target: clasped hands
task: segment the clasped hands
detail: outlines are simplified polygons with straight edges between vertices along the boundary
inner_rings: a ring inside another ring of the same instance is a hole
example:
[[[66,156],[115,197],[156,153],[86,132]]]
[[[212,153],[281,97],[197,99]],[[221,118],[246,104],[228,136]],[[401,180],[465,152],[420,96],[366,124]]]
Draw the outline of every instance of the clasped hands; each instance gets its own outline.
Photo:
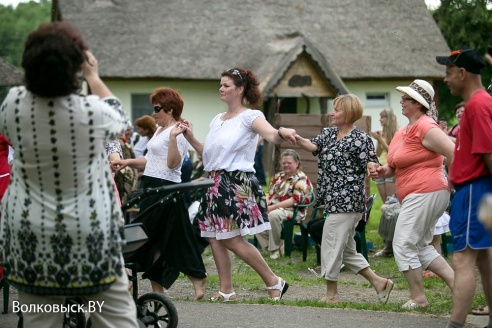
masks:
[[[370,131],[372,132],[369,132],[369,135],[375,139],[381,142],[382,138],[382,131],[378,131],[374,132]]]
[[[110,161],[110,167],[112,172],[114,173],[128,166],[128,161],[123,159],[118,159],[120,160],[116,160]]]
[[[368,162],[367,167],[368,175],[374,180],[375,180],[379,178],[385,178],[391,176],[391,170],[387,164],[382,166],[378,164],[373,162]]]

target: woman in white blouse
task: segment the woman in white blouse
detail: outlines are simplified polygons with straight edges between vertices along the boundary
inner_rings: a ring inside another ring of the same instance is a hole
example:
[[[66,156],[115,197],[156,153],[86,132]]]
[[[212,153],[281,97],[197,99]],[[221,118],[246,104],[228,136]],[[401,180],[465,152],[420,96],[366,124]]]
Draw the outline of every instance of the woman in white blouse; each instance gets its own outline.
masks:
[[[245,240],[244,235],[260,233],[271,228],[268,220],[266,198],[254,173],[254,160],[257,142],[259,135],[269,142],[280,143],[285,139],[295,144],[295,129],[274,129],[266,120],[262,112],[247,107],[255,108],[261,104],[262,100],[258,79],[251,71],[235,68],[222,72],[220,84],[220,99],[228,105],[227,112],[216,115],[210,124],[210,130],[203,145],[196,139],[188,122],[183,123],[187,128],[185,136],[197,153],[203,156],[204,170],[210,172],[209,177],[216,182],[214,186],[208,189],[202,201],[198,217],[202,237],[208,237],[212,250],[220,281],[220,290],[211,300],[230,301],[237,299],[232,283],[231,259],[228,251],[232,251],[254,269],[266,284],[270,298],[279,301],[288,288],[288,283],[273,273],[257,249]]]
[[[207,276],[199,247],[182,196],[177,196],[178,200],[174,203],[164,204],[149,211],[145,210],[158,201],[164,195],[146,196],[140,205],[140,215],[132,222],[143,222],[149,235],[149,247],[138,251],[137,261],[144,271],[143,277],[151,280],[153,292],[164,292],[163,287],[169,289],[178,277],[180,272],[186,274],[193,284],[195,289],[195,300],[201,299],[204,295]],[[142,188],[154,188],[181,182],[181,167],[185,156],[188,152],[189,144],[182,134],[185,128],[178,123],[182,121],[183,99],[178,92],[170,88],[160,86],[151,94],[150,100],[154,107],[154,115],[158,127],[153,136],[147,144],[147,153],[144,157],[112,161],[113,168],[121,169],[127,166],[143,170]]]

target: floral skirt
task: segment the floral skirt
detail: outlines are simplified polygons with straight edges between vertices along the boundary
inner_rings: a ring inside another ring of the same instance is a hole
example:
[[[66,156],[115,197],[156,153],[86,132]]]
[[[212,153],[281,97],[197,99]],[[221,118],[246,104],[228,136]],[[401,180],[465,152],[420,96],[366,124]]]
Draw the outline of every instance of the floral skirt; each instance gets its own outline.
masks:
[[[210,237],[218,239],[226,239],[241,235],[256,234],[270,229],[270,223],[268,219],[266,199],[265,195],[254,173],[250,172],[235,171],[229,172],[221,170],[219,171],[213,171],[209,173],[209,178],[214,180],[215,185],[209,188],[201,201],[200,209],[197,217],[202,237]]]

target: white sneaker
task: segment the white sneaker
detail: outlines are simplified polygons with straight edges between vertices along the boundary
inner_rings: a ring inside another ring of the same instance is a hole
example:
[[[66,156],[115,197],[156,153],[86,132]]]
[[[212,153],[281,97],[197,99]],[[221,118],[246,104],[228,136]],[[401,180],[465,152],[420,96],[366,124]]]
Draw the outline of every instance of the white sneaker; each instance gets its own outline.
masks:
[[[275,250],[275,251],[270,252],[270,259],[279,259],[280,255],[280,251],[279,250]]]

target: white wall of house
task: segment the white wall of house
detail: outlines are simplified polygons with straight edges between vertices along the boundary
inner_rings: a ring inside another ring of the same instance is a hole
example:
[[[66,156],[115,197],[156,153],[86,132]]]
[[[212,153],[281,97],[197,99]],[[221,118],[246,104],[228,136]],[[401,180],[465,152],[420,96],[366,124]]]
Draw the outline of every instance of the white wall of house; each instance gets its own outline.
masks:
[[[364,104],[364,115],[372,116],[372,130],[375,131],[383,129],[379,121],[380,117],[380,112],[387,107],[391,108],[395,113],[400,127],[405,125],[409,122],[406,117],[402,115],[400,101],[402,94],[394,89],[398,86],[404,86],[408,85],[413,81],[410,80],[406,81],[382,81],[360,82],[346,82],[346,86],[350,93],[355,94]],[[309,109],[311,114],[320,114],[320,108],[318,98],[311,98],[310,100]],[[386,99],[387,103],[383,101],[382,102],[367,100],[367,95],[386,95]],[[307,108],[306,101],[301,98],[298,101],[298,113],[307,113]],[[328,113],[333,110],[333,103],[331,99],[328,103]]]
[[[393,109],[397,117],[399,128],[407,124],[408,120],[402,113],[400,102],[402,94],[394,89],[398,86],[407,86],[414,80],[403,81],[399,80],[399,81],[380,81],[368,82],[350,82],[346,84],[347,88],[364,102],[364,115],[370,115],[372,118],[372,131],[382,130],[379,120],[380,118],[379,114],[384,108],[384,106],[372,105],[368,104],[366,100],[366,94],[382,94],[386,93],[388,97],[389,108]],[[432,80],[428,82],[432,84]]]
[[[203,141],[209,129],[208,127],[210,122],[215,115],[228,109],[220,99],[219,94],[219,79],[217,82],[173,81],[105,81],[110,89],[122,102],[126,113],[130,117],[133,123],[137,117],[131,117],[131,98],[132,94],[146,94],[150,95],[155,88],[163,86],[170,87],[180,92],[184,100],[184,105],[182,117],[190,121],[193,125],[194,129],[194,133],[198,140]],[[149,111],[148,115],[152,115],[152,107],[149,101]]]
[[[216,114],[227,110],[226,105],[220,101],[219,94],[219,79],[217,82],[211,81],[205,81],[201,82],[193,81],[106,81],[107,85],[112,91],[122,102],[127,114],[131,116],[131,94],[150,94],[156,87],[163,86],[167,86],[177,90],[182,94],[184,101],[183,117],[193,123],[195,136],[202,142],[209,130],[209,123]],[[400,81],[380,81],[346,82],[346,86],[350,92],[358,96],[364,103],[364,115],[370,115],[372,118],[372,130],[376,131],[381,129],[379,118],[379,114],[385,106],[382,104],[372,104],[366,100],[366,95],[386,94],[389,107],[394,110],[400,127],[408,123],[407,118],[402,115],[400,102],[401,94],[395,90],[396,86],[402,86],[409,85],[412,81]],[[310,114],[320,114],[320,106],[317,98],[310,98]],[[298,113],[306,113],[306,102],[301,97],[298,101]],[[332,101],[328,102],[328,113],[333,109]],[[152,108],[149,102],[149,115],[152,115]],[[132,123],[137,118],[131,117]]]

